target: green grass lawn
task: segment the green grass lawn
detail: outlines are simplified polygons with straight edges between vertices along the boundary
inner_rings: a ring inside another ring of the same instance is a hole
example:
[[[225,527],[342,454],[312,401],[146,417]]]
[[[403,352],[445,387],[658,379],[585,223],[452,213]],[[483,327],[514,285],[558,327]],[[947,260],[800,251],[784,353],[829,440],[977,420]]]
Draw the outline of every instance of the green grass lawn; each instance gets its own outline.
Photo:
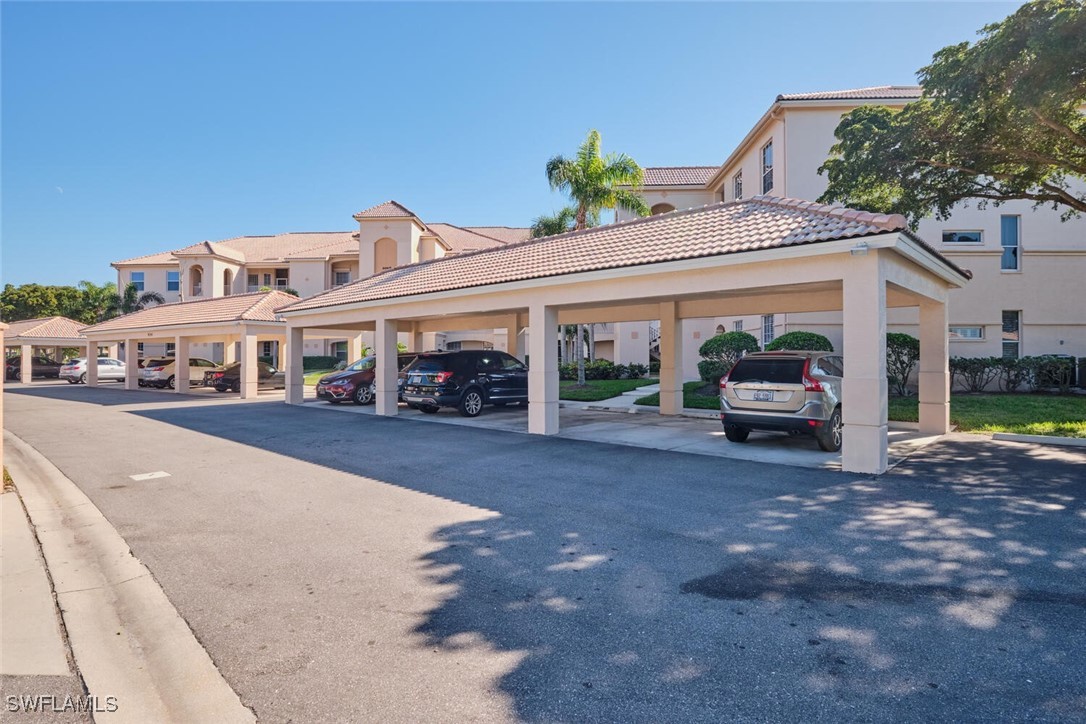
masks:
[[[707,383],[698,381],[684,383],[683,406],[687,408],[717,410],[720,406],[718,394],[709,395],[697,394],[701,388],[705,387]],[[634,404],[652,406],[659,406],[659,393],[654,393],[637,399]]]
[[[335,371],[336,370],[325,370],[321,371],[315,371],[304,373],[304,385],[316,385],[320,378]]]
[[[951,399],[950,421],[962,432],[994,432],[1086,438],[1086,396],[1077,395],[1025,394],[954,394]],[[906,398],[890,397],[889,402],[889,419],[899,421],[918,421],[918,400],[914,397]]]
[[[564,381],[560,382],[559,398],[563,400],[584,401],[596,401],[608,399],[637,388],[658,383],[657,379],[600,380],[587,380],[585,388],[578,388],[576,381]]]

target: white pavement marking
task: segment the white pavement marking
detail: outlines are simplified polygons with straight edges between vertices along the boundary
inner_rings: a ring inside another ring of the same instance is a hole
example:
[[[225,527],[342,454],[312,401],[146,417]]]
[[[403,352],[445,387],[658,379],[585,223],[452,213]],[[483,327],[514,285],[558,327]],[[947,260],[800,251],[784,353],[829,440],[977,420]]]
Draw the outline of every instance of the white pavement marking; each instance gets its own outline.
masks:
[[[97,714],[97,722],[254,722],[256,717],[241,702],[144,565],[132,555],[127,544],[86,495],[44,456],[7,430],[3,441],[8,453],[6,461],[34,525],[52,578],[76,664],[92,696],[117,698],[117,712]]]
[[[141,481],[155,479],[159,478],[170,477],[170,474],[164,471],[157,471],[153,472],[132,475],[128,476],[135,481]]]
[[[0,523],[2,527],[0,538],[0,674],[32,676],[67,676],[71,674],[58,622],[51,588],[29,524],[17,494],[10,492],[0,495]]]

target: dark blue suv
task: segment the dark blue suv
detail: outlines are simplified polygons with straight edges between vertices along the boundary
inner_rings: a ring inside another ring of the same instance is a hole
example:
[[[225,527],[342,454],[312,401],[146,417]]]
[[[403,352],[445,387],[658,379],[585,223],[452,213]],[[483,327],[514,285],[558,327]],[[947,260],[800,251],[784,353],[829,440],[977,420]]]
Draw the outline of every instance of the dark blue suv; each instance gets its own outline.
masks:
[[[422,353],[400,373],[404,381],[402,398],[409,407],[428,413],[435,413],[442,407],[456,407],[463,416],[477,417],[485,404],[500,406],[512,403],[528,403],[528,370],[524,364],[508,353],[492,350],[472,350],[467,351]]]

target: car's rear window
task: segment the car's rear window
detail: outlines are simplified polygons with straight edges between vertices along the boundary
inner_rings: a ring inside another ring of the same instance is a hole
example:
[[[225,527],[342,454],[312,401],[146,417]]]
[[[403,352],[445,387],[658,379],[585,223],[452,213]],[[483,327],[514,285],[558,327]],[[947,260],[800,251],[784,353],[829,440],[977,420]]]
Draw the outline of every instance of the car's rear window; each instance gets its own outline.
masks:
[[[420,356],[403,371],[433,372],[446,370],[448,367],[448,360],[444,357],[434,357]]]
[[[147,361],[146,366],[149,367],[166,366],[174,362],[174,358],[153,358]]]
[[[801,358],[795,359],[767,359],[747,358],[739,361],[732,370],[728,377],[728,381],[732,383],[747,382],[761,382],[791,384],[801,384],[805,360]]]

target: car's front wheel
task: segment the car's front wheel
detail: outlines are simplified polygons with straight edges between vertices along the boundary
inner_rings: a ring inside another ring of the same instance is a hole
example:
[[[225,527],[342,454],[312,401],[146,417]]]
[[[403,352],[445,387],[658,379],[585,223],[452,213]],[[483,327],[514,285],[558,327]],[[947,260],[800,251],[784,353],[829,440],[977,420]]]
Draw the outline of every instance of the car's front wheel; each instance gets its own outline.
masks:
[[[80,377],[78,381],[81,384],[86,384],[87,377],[86,373],[83,373]]]
[[[841,448],[843,437],[843,426],[842,421],[841,408],[837,407],[833,412],[829,420],[820,429],[817,435],[817,440],[820,447],[823,451],[830,452],[838,452]]]
[[[458,407],[460,414],[466,417],[476,417],[481,413],[484,403],[483,397],[481,391],[473,388],[465,392]]]
[[[175,389],[175,377],[171,375],[167,380],[166,385],[169,389]]]
[[[749,438],[750,429],[734,425],[725,425],[724,430],[726,439],[732,442],[741,443],[745,442]]]
[[[358,405],[368,405],[374,402],[376,393],[374,381],[369,384],[359,384],[356,388],[352,396],[352,401]]]

